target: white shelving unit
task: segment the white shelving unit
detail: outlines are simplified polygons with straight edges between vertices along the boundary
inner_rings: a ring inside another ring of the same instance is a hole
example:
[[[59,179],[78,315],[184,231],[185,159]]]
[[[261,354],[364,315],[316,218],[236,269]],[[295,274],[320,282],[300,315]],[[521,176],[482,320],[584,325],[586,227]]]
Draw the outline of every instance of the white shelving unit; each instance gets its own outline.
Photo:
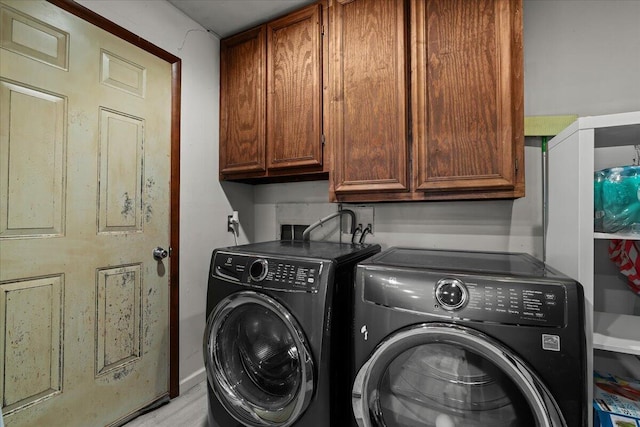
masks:
[[[614,264],[608,258],[607,247],[610,239],[627,239],[640,240],[640,235],[629,233],[612,234],[593,232],[593,171],[610,167],[632,164],[634,158],[638,157],[634,145],[640,145],[640,111],[626,113],[580,118],[551,140],[548,145],[549,173],[548,189],[548,220],[546,234],[547,263],[580,282],[584,286],[589,388],[589,406],[592,399],[592,372],[594,368],[599,369],[597,352],[606,351],[607,360],[615,360],[620,355],[640,356],[640,301],[640,297],[630,292]]]
[[[595,349],[635,355],[640,355],[640,320],[638,316],[604,312],[594,312],[593,347]]]

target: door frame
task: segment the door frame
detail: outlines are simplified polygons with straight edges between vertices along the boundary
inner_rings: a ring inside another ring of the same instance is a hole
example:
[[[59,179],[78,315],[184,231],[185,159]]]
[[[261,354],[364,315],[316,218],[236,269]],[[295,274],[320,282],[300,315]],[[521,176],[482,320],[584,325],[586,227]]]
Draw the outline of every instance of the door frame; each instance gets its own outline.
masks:
[[[50,3],[126,41],[171,64],[171,135],[170,208],[170,252],[169,263],[170,267],[169,282],[169,398],[176,398],[179,394],[179,329],[178,325],[179,315],[179,261],[180,181],[180,115],[181,93],[181,59],[166,51],[72,0],[45,0]]]

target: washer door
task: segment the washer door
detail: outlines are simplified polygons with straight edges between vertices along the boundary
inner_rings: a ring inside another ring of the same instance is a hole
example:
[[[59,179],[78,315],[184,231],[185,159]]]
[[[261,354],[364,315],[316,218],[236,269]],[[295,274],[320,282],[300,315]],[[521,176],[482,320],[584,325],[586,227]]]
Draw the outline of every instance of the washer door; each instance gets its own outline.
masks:
[[[313,362],[303,332],[295,319],[281,304],[266,295],[251,291],[243,291],[231,295],[218,304],[208,318],[204,342],[205,364],[209,383],[218,399],[232,417],[247,426],[289,426],[297,420],[308,406],[314,389]]]
[[[419,426],[452,427],[513,427],[557,427],[566,425],[556,403],[544,385],[522,360],[495,340],[473,329],[451,324],[434,323],[418,325],[401,330],[384,340],[358,372],[352,392],[352,403],[355,417],[360,426],[415,427]]]

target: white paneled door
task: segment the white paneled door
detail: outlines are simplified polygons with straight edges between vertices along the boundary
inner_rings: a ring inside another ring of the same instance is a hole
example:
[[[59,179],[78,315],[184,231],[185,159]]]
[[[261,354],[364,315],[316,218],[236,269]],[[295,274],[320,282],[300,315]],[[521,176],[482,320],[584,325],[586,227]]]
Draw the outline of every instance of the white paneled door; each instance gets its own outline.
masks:
[[[103,426],[113,424],[169,393],[169,261],[154,259],[153,250],[158,246],[167,249],[170,242],[171,64],[45,1],[1,0],[0,7],[0,395],[6,426]]]

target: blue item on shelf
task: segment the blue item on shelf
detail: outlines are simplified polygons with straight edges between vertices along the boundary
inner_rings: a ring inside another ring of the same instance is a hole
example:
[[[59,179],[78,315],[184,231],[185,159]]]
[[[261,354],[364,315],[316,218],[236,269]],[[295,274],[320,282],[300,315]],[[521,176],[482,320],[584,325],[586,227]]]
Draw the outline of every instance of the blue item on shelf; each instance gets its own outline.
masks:
[[[605,213],[602,219],[602,228],[604,232],[612,233],[620,231],[626,231],[630,230],[633,224],[640,223],[640,166],[624,166],[605,169],[601,171],[604,175],[604,179],[601,184],[602,211]],[[596,189],[599,185],[594,183],[594,197]],[[595,204],[594,211],[599,207]],[[596,196],[593,201],[597,201]]]

